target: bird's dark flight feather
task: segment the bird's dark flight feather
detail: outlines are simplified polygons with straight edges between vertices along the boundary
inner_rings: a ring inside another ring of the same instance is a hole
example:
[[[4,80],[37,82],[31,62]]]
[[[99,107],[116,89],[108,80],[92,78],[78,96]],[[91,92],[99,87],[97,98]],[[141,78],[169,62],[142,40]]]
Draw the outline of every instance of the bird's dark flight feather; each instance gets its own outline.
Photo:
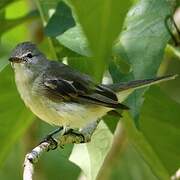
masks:
[[[52,99],[57,101],[58,100],[71,101],[81,103],[87,103],[101,105],[106,107],[115,108],[128,109],[128,107],[118,102],[117,96],[116,95],[114,91],[107,87],[103,85],[97,85],[93,82],[89,76],[80,73],[72,69],[68,66],[60,63],[50,62],[50,66],[48,68],[46,72],[47,73],[43,75],[43,81],[45,88],[45,95]],[[53,73],[52,71],[53,68]]]

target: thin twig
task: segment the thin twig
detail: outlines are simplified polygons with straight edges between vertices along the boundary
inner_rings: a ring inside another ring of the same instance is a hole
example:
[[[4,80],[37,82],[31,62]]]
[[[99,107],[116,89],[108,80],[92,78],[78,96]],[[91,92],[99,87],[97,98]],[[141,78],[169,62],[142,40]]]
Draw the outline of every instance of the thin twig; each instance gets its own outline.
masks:
[[[44,142],[40,144],[36,147],[29,153],[25,156],[24,167],[23,179],[26,180],[31,180],[33,179],[34,169],[34,165],[37,161],[38,162],[39,157],[45,152],[49,150],[51,146],[52,148],[53,146],[50,141],[48,142]]]
[[[79,131],[73,131],[67,134],[62,134],[56,138],[51,138],[41,143],[36,147],[29,153],[25,156],[24,165],[23,180],[33,180],[34,168],[34,166],[38,161],[41,155],[46,152],[50,150],[54,150],[57,146],[57,145],[61,147],[66,144],[77,144],[89,142],[91,137],[97,126],[99,122],[100,121],[97,121],[90,124],[86,127]]]

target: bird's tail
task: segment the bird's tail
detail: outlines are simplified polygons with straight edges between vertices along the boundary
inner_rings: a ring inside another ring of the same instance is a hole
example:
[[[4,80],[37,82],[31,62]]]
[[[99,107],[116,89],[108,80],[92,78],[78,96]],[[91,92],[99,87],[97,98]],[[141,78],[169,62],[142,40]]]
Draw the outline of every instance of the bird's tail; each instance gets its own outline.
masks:
[[[170,80],[174,79],[179,75],[166,75],[168,76],[164,76],[155,78],[139,80],[136,80],[128,82],[120,83],[116,83],[112,85],[111,84],[111,89],[115,92],[117,93],[118,98],[119,102],[121,102],[125,100],[128,95],[132,93],[135,89],[137,89],[153,85],[153,84],[157,84],[161,82]]]
[[[116,83],[112,85],[111,84],[111,89],[116,92],[123,91],[129,89],[137,89],[142,88],[147,86],[151,86],[151,85],[160,83],[161,82],[170,80],[174,79],[179,75],[175,74],[177,75],[171,75],[163,76],[155,78],[147,79],[139,80],[129,81],[131,82]]]

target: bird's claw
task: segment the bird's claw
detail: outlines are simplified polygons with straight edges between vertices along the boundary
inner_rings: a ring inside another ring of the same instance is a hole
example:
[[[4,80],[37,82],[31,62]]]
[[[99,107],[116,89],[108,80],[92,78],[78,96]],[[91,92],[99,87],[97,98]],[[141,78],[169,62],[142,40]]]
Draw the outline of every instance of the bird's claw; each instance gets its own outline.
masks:
[[[45,137],[39,144],[41,144],[45,142],[49,143],[50,144],[50,148],[46,151],[52,150],[55,150],[58,146],[58,142],[51,136],[53,135],[49,135]]]
[[[80,143],[86,143],[86,141],[87,143],[86,138],[83,133],[80,132],[76,130],[72,129],[68,129],[63,135],[66,135],[71,134],[76,136],[80,136],[82,140]]]
[[[63,128],[61,127],[52,132],[47,135],[39,144],[41,144],[45,142],[51,143],[49,144],[51,145],[50,148],[49,147],[48,152],[51,148],[51,150],[55,150],[58,146],[58,142],[53,138],[54,135],[60,132]]]

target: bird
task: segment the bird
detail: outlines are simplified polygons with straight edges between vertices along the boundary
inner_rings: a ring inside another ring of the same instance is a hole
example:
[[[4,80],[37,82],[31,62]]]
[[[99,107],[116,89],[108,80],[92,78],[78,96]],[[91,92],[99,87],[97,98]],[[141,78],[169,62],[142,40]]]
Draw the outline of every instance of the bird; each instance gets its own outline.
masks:
[[[120,109],[123,110],[129,110],[128,106],[122,103],[133,90],[175,78],[175,75],[171,75],[149,79],[137,80],[112,84],[98,84],[88,75],[80,72],[67,65],[60,62],[47,59],[45,55],[40,51],[34,43],[30,42],[21,42],[12,51],[9,60],[10,61],[15,74],[15,82],[20,95],[26,106],[38,117],[42,120],[48,123],[59,127],[80,128],[87,126],[87,124],[101,118],[109,112]]]

